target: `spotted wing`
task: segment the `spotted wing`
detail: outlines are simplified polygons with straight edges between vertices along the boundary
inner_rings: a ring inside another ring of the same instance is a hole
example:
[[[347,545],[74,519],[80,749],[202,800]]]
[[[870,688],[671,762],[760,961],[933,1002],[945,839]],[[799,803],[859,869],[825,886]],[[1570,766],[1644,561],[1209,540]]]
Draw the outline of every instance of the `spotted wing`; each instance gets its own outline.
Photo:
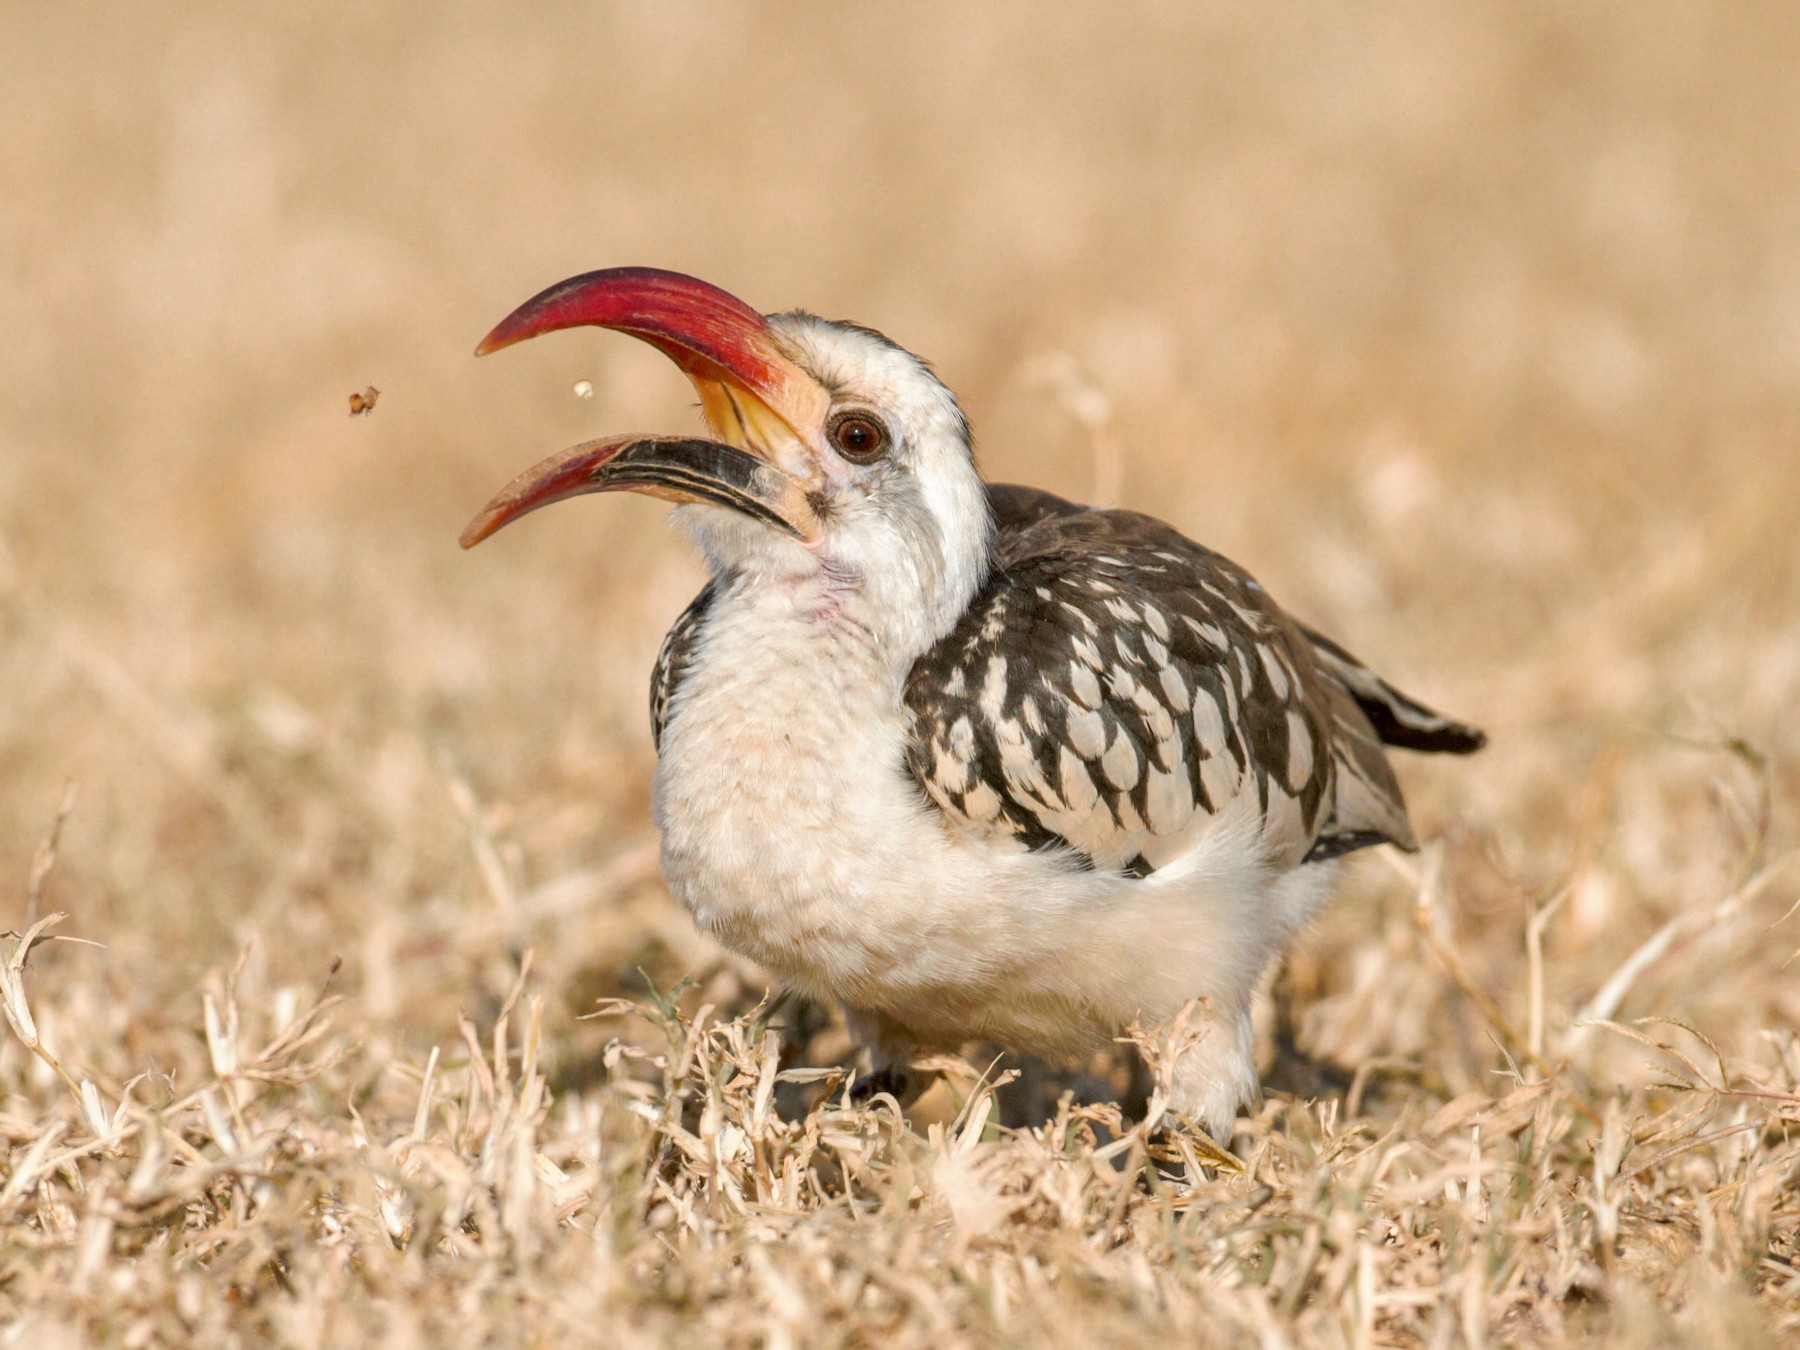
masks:
[[[904,695],[914,723],[908,761],[918,783],[949,818],[966,828],[1034,848],[1066,846],[1099,867],[1145,875],[1184,853],[1219,816],[1235,808],[1251,814],[1271,864],[1281,868],[1383,840],[1414,846],[1400,794],[1371,725],[1349,690],[1321,670],[1308,636],[1241,569],[1150,517],[1123,511],[1089,511],[1027,489],[998,488],[992,493],[998,528],[996,571],[955,628],[912,670]]]
[[[709,582],[678,618],[663,640],[652,674],[650,689],[650,709],[653,744],[659,752],[675,692],[692,663],[700,634],[715,593],[714,584]]]

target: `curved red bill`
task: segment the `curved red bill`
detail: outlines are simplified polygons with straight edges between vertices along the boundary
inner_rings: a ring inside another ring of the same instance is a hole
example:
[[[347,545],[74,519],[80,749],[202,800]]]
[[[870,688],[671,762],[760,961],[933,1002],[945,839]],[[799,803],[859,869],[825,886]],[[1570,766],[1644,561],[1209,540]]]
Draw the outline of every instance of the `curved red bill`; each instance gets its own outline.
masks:
[[[597,326],[629,333],[659,348],[696,382],[724,383],[748,391],[803,437],[814,429],[806,424],[823,415],[824,392],[778,348],[762,315],[719,287],[683,274],[654,268],[622,267],[586,273],[555,284],[526,302],[500,323],[475,350],[481,356],[532,337],[576,326]]]
[[[621,435],[583,443],[554,455],[518,475],[500,491],[466,527],[459,540],[461,548],[469,549],[511,521],[538,508],[585,493],[600,490],[596,480],[608,462],[614,460],[623,449],[643,438],[630,435]]]
[[[804,540],[814,536],[818,520],[802,487],[756,455],[733,445],[692,437],[622,435],[590,441],[554,455],[516,477],[470,522],[460,538],[461,547],[469,549],[512,521],[542,507],[580,495],[619,490],[643,493],[677,503],[706,503],[727,507]]]

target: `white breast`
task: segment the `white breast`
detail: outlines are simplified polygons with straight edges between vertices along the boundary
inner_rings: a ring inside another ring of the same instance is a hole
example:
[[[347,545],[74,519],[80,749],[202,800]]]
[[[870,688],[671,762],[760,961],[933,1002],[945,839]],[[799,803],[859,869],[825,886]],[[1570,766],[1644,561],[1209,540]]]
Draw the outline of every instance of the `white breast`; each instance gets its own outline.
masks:
[[[881,652],[850,614],[801,586],[723,591],[709,615],[693,664],[676,693],[663,739],[654,795],[666,879],[697,922],[724,943],[811,995],[890,1016],[927,1045],[988,1038],[1049,1055],[1083,1054],[1134,1017],[1159,1020],[1192,997],[1239,1000],[1281,940],[1309,915],[1325,888],[1274,886],[1260,855],[1258,822],[1246,816],[1222,818],[1187,855],[1143,880],[1081,870],[1073,860],[955,831],[917,789],[903,760],[908,728],[899,693],[907,667]]]

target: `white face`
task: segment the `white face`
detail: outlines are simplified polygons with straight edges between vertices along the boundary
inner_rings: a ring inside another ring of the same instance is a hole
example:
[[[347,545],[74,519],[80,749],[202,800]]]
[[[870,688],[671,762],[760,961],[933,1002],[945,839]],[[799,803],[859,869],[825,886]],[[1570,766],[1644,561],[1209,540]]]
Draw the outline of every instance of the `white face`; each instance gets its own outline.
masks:
[[[788,356],[829,393],[831,403],[819,435],[810,442],[766,447],[770,458],[804,481],[820,526],[817,538],[804,543],[737,512],[713,505],[686,505],[678,513],[719,572],[741,575],[751,584],[823,578],[857,610],[858,622],[876,625],[883,639],[922,650],[948,630],[985,576],[991,525],[985,490],[973,463],[968,425],[952,394],[920,360],[868,330],[795,312],[769,318],[771,333]]]

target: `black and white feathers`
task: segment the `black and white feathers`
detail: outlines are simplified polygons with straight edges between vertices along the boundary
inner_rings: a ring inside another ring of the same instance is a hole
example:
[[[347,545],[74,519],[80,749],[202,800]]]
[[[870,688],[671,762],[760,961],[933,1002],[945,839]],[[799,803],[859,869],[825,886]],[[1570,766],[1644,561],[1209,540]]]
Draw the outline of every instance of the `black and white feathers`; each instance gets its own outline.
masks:
[[[903,696],[912,721],[905,762],[921,791],[960,829],[1034,849],[1067,849],[1089,866],[1145,876],[1188,850],[1197,834],[1232,805],[1248,804],[1259,822],[1269,864],[1277,871],[1384,842],[1411,850],[1417,844],[1383,746],[1463,754],[1485,745],[1483,732],[1441,716],[1396,690],[1337,644],[1291,619],[1245,571],[1155,519],[1127,510],[1090,510],[1033,488],[994,484],[987,491],[996,522],[990,574],[954,628],[913,665]],[[675,693],[693,659],[714,592],[710,583],[681,615],[663,642],[650,685],[652,731],[659,746]]]

